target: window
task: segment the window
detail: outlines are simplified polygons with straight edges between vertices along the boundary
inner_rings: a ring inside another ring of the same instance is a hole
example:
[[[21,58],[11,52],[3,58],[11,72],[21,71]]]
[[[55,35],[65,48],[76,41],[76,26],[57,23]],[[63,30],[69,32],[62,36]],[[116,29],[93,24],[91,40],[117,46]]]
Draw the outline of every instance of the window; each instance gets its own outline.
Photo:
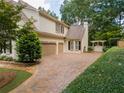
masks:
[[[61,33],[64,34],[64,26],[61,26]]]
[[[68,44],[68,50],[69,50],[73,51],[74,47],[72,46],[74,45],[73,41],[69,41]]]
[[[60,24],[56,23],[56,33],[63,34],[64,34],[64,26]]]
[[[12,41],[11,40],[9,41],[4,42],[4,45],[2,46],[0,46],[0,53],[10,53],[11,55],[12,51]]]
[[[75,41],[75,45],[76,51],[81,50],[81,42],[79,41]]]

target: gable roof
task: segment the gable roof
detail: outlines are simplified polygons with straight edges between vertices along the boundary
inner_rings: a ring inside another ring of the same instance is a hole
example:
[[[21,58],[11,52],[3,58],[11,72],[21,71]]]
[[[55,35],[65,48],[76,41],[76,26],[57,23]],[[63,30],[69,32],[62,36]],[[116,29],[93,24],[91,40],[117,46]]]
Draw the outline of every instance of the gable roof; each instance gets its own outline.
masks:
[[[37,9],[27,3],[22,0],[19,0],[18,3],[19,5],[23,5],[25,8],[30,9],[36,11]]]
[[[83,26],[84,25],[72,25],[67,33],[66,38],[69,39],[78,40],[82,40],[82,38],[84,34],[85,30]]]

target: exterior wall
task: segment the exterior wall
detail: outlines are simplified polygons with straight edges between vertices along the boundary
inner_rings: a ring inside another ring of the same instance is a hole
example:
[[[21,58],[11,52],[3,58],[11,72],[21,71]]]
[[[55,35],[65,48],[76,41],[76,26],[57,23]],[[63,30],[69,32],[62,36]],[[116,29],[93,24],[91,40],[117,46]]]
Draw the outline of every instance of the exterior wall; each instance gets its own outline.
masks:
[[[42,37],[41,35],[40,39],[41,43],[55,43],[56,45],[56,52],[55,50],[56,53],[54,54],[58,55],[59,53],[59,44],[63,44],[64,46],[64,39],[53,38],[49,37]]]
[[[55,24],[56,26],[55,22],[51,21],[50,20],[45,18],[41,16],[39,19],[41,21],[40,26],[41,27],[39,27],[42,32],[46,32],[55,34],[56,33],[55,30],[56,29]]]
[[[35,22],[34,23],[34,24],[37,28],[39,32],[46,32],[58,35],[65,36],[68,30],[68,28],[64,26],[64,32],[65,30],[64,34],[62,34],[56,33],[56,22],[53,21],[40,15],[38,11],[36,11],[28,9],[23,9],[23,13],[29,18],[33,18]]]
[[[64,52],[64,44],[63,43],[59,43],[58,48],[58,52],[59,54]]]
[[[68,43],[70,40],[67,40],[64,42],[64,53],[81,53],[81,50],[76,50],[76,48],[75,47],[76,45],[75,45],[75,41],[77,41],[77,40],[73,40],[73,43],[74,43],[73,46],[74,47],[74,50],[72,51],[71,50],[68,50]],[[79,40],[78,40],[79,41]]]
[[[38,11],[36,11],[28,9],[24,8],[26,9],[23,9],[22,11],[28,19],[32,19],[33,17],[34,23],[34,25],[38,28],[36,29],[40,30],[40,24],[41,22],[39,20],[39,15]]]
[[[67,35],[66,34],[68,30],[68,28],[64,26],[64,34],[58,33],[56,33],[56,22],[50,20],[42,16],[39,18],[39,19],[41,23],[40,24],[39,28],[40,30],[38,31],[51,33],[56,35],[63,36],[63,37]]]
[[[75,49],[75,41],[76,41],[78,40],[74,40],[74,51],[69,51],[68,48],[68,41],[70,40],[66,40],[64,44],[64,52],[67,53],[82,53],[86,51],[88,51],[88,23],[86,22],[84,22],[84,29],[85,31],[81,41],[81,50],[77,51]]]
[[[64,36],[66,36],[69,29],[70,28],[64,27]]]
[[[3,53],[0,55],[4,56],[13,57],[15,59],[17,59],[16,49],[16,45],[15,41],[12,41],[12,53],[11,55],[8,51],[7,53]]]
[[[81,46],[81,52],[88,51],[88,23],[86,22],[84,22],[84,28],[85,30],[84,35],[82,39]]]
[[[124,40],[120,41],[118,41],[118,47],[124,48]]]

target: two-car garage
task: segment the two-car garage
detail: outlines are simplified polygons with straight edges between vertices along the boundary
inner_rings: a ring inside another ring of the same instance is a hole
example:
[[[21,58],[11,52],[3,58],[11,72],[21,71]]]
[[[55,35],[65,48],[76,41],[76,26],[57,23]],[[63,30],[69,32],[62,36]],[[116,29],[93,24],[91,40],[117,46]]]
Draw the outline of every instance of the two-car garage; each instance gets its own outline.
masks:
[[[63,43],[52,43],[48,42],[50,43],[42,43],[42,55],[45,56],[57,55],[58,54],[63,53],[63,49],[64,51],[63,47]],[[58,49],[57,50],[57,48],[58,48]]]

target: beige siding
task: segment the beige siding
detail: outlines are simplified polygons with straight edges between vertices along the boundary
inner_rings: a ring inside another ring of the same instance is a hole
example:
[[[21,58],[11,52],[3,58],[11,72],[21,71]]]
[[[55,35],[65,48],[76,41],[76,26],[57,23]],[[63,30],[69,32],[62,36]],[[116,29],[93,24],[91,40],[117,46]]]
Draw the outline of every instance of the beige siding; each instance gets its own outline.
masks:
[[[118,47],[124,48],[124,41],[118,41]]]
[[[62,53],[63,53],[63,47],[64,49],[63,44],[64,43],[60,43],[58,47],[59,49],[58,48],[59,52],[58,50],[59,54]]]
[[[56,33],[56,22],[49,19],[45,17],[40,15],[38,11],[34,11],[29,9],[23,9],[23,13],[25,14],[27,18],[33,18],[35,22],[34,23],[35,26],[39,32],[46,32],[54,34],[61,36],[65,36],[68,30],[68,27],[64,26],[64,34],[60,34]]]
[[[55,33],[55,28],[56,30],[55,24],[56,23],[52,21],[41,16],[39,19],[40,22],[41,20],[40,27],[41,31],[44,32]]]

